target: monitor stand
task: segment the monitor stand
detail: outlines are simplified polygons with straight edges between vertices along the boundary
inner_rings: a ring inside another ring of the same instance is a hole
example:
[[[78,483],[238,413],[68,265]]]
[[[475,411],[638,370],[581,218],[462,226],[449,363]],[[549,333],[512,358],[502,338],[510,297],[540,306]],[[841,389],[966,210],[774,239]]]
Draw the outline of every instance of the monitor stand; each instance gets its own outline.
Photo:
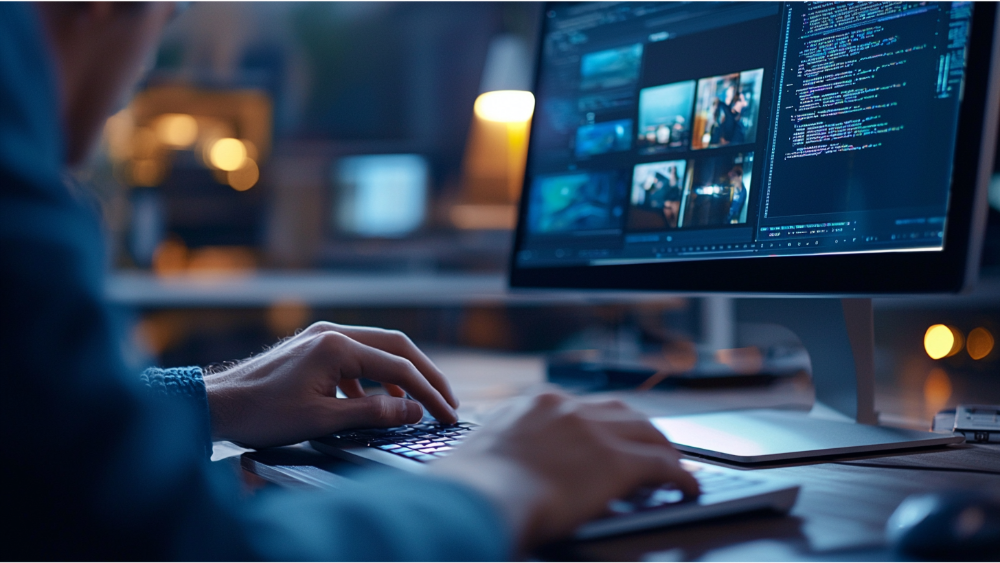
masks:
[[[964,441],[964,437],[879,426],[874,407],[874,346],[872,299],[790,299],[752,299],[739,301],[741,316],[782,325],[796,333],[809,353],[816,398],[815,405],[809,413],[763,409],[656,418],[651,421],[682,451],[739,463],[763,463],[951,444]]]

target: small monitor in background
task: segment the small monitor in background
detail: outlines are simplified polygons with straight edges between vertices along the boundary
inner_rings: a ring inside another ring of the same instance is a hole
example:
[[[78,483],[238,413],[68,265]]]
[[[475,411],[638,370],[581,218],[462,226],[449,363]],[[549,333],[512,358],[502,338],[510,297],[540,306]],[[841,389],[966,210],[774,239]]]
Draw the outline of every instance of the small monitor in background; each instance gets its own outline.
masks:
[[[408,154],[354,156],[340,159],[333,165],[334,204],[331,211],[332,221],[338,231],[344,234],[363,237],[404,237],[422,226],[426,213],[429,176],[429,167],[423,156]]]

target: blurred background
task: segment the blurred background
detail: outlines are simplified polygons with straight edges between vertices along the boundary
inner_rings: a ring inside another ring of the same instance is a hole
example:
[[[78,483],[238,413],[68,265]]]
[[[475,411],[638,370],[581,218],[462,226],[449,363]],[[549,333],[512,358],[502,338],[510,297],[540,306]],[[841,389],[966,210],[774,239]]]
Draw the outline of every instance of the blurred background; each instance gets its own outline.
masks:
[[[808,395],[808,360],[793,334],[782,328],[741,320],[741,300],[650,295],[585,296],[568,293],[507,293],[505,277],[533,102],[529,90],[541,10],[536,3],[233,2],[196,4],[171,25],[148,75],[131,100],[107,122],[102,149],[79,175],[99,197],[110,237],[114,269],[108,292],[124,312],[139,364],[203,365],[250,356],[317,319],[401,329],[430,351],[467,350],[545,360],[550,364],[609,361],[638,384],[741,387],[790,385]],[[926,426],[935,411],[962,402],[1000,402],[1000,353],[992,349],[1000,318],[1000,182],[994,182],[982,281],[970,296],[875,300],[878,402],[884,420]],[[650,382],[640,367],[653,367],[660,379]]]

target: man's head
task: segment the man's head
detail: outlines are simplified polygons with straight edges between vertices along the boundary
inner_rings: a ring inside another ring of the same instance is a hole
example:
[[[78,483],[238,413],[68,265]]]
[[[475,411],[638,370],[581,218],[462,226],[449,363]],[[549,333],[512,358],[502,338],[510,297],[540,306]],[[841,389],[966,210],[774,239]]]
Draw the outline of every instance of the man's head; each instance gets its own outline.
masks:
[[[736,97],[736,85],[730,82],[725,88],[724,94],[724,98],[726,105],[731,105]]]
[[[54,59],[54,68],[60,91],[60,110],[66,146],[66,162],[71,166],[82,163],[99,137],[104,122],[122,98],[140,77],[143,65],[158,44],[162,30],[175,11],[173,3],[138,3],[87,2],[83,3],[38,3],[38,9]]]

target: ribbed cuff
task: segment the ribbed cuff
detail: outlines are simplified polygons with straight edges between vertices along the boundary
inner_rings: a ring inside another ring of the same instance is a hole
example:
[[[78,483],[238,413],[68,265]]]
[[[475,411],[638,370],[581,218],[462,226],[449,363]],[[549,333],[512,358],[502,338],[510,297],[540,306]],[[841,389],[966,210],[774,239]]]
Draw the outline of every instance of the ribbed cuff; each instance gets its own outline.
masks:
[[[172,368],[149,368],[140,375],[140,380],[147,388],[149,396],[155,399],[179,400],[188,403],[197,416],[201,433],[201,438],[206,450],[206,456],[210,459],[212,452],[211,427],[211,421],[206,387],[204,382],[202,369],[197,366]]]

